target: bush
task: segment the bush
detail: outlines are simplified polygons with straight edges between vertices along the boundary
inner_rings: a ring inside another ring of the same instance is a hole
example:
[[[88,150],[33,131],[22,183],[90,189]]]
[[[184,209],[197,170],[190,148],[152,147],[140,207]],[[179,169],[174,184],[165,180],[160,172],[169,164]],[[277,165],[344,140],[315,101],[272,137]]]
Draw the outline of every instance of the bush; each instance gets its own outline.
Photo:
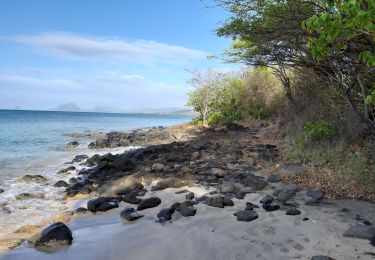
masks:
[[[306,122],[303,127],[303,130],[301,139],[301,143],[304,144],[308,139],[319,140],[323,138],[328,138],[332,136],[334,131],[334,126],[330,123],[323,121],[319,121],[315,122]]]

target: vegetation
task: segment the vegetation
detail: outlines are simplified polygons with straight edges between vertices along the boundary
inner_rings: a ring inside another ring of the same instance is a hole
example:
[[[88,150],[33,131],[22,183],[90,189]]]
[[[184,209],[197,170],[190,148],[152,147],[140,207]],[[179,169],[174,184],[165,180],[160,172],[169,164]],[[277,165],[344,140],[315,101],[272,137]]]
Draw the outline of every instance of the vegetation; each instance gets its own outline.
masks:
[[[375,0],[216,0],[219,6],[227,10],[231,14],[216,31],[220,37],[228,37],[233,39],[232,45],[219,57],[225,61],[245,64],[247,69],[243,72],[226,74],[210,71],[203,73],[193,72],[191,83],[195,88],[189,95],[189,103],[201,114],[195,121],[203,124],[212,125],[231,123],[250,117],[257,119],[277,118],[283,132],[294,140],[294,146],[289,152],[285,159],[303,162],[313,165],[315,176],[308,175],[308,180],[323,183],[342,183],[344,194],[359,189],[364,197],[370,192],[375,193],[375,10]]]

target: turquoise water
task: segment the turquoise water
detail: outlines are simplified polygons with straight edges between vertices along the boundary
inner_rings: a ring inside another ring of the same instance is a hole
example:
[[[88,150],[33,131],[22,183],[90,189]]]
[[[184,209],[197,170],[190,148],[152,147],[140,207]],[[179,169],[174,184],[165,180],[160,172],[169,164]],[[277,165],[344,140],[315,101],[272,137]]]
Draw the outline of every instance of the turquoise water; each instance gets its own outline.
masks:
[[[156,126],[167,126],[188,121],[192,118],[187,116],[163,115],[129,114],[101,113],[72,112],[34,111],[9,110],[0,110],[0,175],[5,176],[9,170],[18,169],[23,166],[29,166],[35,163],[48,158],[57,157],[68,152],[65,144],[76,139],[64,135],[70,133],[102,132],[128,130],[132,129]],[[85,147],[91,139],[77,139]]]

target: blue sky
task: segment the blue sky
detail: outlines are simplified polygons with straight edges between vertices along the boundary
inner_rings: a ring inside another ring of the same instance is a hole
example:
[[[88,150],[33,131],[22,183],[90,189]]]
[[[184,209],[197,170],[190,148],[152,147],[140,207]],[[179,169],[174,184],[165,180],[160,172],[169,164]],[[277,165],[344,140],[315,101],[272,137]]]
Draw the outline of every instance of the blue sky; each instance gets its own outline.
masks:
[[[206,8],[214,4],[209,0],[162,0],[158,1],[146,0],[129,1],[125,0],[63,0],[59,1],[41,0],[1,0],[0,8],[0,108],[13,108],[18,106],[24,109],[49,109],[63,103],[73,102],[85,109],[101,106],[109,106],[124,109],[183,107],[186,102],[186,93],[191,88],[186,82],[190,76],[184,69],[204,69],[209,67],[229,71],[234,65],[226,65],[216,60],[208,60],[206,56],[219,54],[230,45],[230,40],[218,38],[213,31],[225,17],[225,13],[219,8]]]

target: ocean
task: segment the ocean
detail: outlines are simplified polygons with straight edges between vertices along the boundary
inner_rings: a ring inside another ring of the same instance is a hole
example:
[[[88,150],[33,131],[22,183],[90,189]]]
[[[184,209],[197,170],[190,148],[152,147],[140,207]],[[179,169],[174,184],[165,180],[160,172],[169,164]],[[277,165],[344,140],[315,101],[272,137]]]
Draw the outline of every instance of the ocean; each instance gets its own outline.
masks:
[[[0,188],[5,191],[0,194],[0,235],[6,233],[20,223],[34,223],[41,220],[50,215],[57,212],[64,202],[60,199],[64,189],[53,188],[53,183],[60,179],[68,181],[71,176],[62,176],[56,172],[68,165],[64,164],[72,159],[75,155],[80,154],[92,155],[96,153],[104,153],[109,152],[120,153],[133,147],[123,147],[115,149],[91,150],[87,149],[87,144],[95,139],[87,138],[73,138],[65,135],[75,133],[88,133],[131,130],[148,127],[161,126],[167,126],[186,122],[191,120],[191,116],[163,115],[141,114],[96,113],[82,112],[31,111],[17,110],[0,110]],[[40,174],[47,178],[48,182],[44,184],[21,184],[14,180],[28,174]],[[45,199],[36,199],[18,200],[14,197],[23,192],[30,193],[45,193]],[[81,145],[76,149],[68,149],[66,144],[72,141],[78,141]]]

